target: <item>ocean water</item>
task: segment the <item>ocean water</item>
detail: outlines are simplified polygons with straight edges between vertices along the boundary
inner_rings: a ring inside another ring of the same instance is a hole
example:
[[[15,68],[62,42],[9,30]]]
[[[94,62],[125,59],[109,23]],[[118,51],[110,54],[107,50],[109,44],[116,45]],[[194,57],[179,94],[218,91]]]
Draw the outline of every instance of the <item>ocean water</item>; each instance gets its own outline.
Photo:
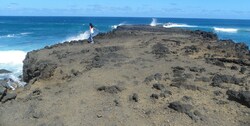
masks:
[[[194,30],[201,30],[210,31],[218,34],[220,39],[231,39],[237,42],[243,42],[250,46],[250,20],[209,19],[193,19],[171,18],[139,18],[117,17],[0,17],[0,69],[5,69],[9,70],[13,72],[12,74],[0,74],[0,79],[8,77],[16,77],[22,74],[22,62],[27,52],[36,49],[42,48],[47,45],[50,45],[66,41],[83,39],[87,39],[87,34],[84,32],[89,29],[88,25],[91,21],[100,32],[106,32],[110,31],[118,26],[123,25],[131,25],[138,24],[155,26],[158,25],[167,28],[177,27],[189,29]]]

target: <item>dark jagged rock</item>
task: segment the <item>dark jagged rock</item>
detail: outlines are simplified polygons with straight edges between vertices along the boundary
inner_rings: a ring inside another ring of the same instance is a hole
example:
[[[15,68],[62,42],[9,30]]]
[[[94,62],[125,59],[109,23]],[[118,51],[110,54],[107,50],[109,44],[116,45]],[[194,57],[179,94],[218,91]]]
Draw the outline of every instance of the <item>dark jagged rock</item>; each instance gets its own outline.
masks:
[[[151,75],[145,78],[144,82],[147,83],[148,83],[154,80],[158,81],[162,80],[162,74],[158,73],[157,73],[153,75]]]
[[[201,78],[196,78],[195,81],[210,82],[211,79],[207,77],[199,77]]]
[[[177,101],[178,102],[174,102],[170,103],[168,107],[182,113],[189,113],[194,107],[192,105],[188,104],[182,104],[181,102]]]
[[[144,79],[145,84],[146,83],[148,83],[154,80],[155,79],[153,75],[151,75],[147,77]]]
[[[225,66],[220,64],[224,63],[232,63],[244,66],[250,66],[250,61],[242,59],[234,59],[220,58],[206,58],[206,62],[212,64],[220,66],[224,66],[223,67]],[[223,63],[220,63],[221,62]]]
[[[0,85],[0,102],[6,94],[7,93],[7,89],[4,87]]]
[[[8,101],[16,98],[17,96],[17,94],[15,93],[6,93],[5,97],[4,95],[3,98],[1,100],[2,103],[4,103]]]
[[[158,81],[160,81],[162,78],[162,74],[158,73],[157,73],[154,75],[154,79]]]
[[[191,54],[199,52],[200,49],[199,49],[194,45],[190,46],[186,46],[182,49],[184,49],[186,54]]]
[[[181,87],[186,89],[189,90],[202,90],[202,88],[194,85],[186,84],[187,78],[193,78],[192,74],[184,74],[185,69],[181,67],[177,66],[179,67],[175,67],[171,68],[173,69],[174,76],[172,77],[176,77],[172,80],[173,83],[169,86],[175,86],[173,87],[181,88]]]
[[[240,72],[242,74],[244,74],[247,70],[247,68],[245,67],[241,67]]]
[[[162,90],[161,94],[160,92],[160,97],[164,97],[165,98],[170,95],[172,95],[172,92],[168,90],[164,89],[166,90]]]
[[[92,61],[91,67],[96,68],[102,68],[100,67],[104,66],[105,62],[107,62],[107,60],[103,58],[101,58],[103,57],[98,55],[94,57]]]
[[[82,53],[84,54],[89,52],[91,50],[87,49],[82,49],[81,52]]]
[[[172,82],[177,83],[183,83],[187,81],[187,78],[182,76],[175,78],[172,80]]]
[[[109,47],[96,48],[95,50],[99,53],[109,53],[118,51],[122,49],[122,47],[116,46],[111,46]]]
[[[128,57],[125,56],[120,54],[114,53],[102,53],[104,54],[99,54],[95,56],[92,60],[92,61],[87,67],[88,71],[89,70],[93,68],[99,68],[103,67],[106,63],[111,62],[118,62],[122,61]]]
[[[193,120],[196,122],[199,120],[203,120],[201,121],[205,120],[205,116],[202,115],[199,111],[195,110],[193,110],[194,108],[192,105],[188,104],[184,104],[178,101],[176,102],[174,102],[170,103],[168,107],[175,110],[176,111],[181,113],[185,113],[187,115]]]
[[[51,77],[52,76],[53,76],[54,71],[57,67],[57,65],[49,61],[39,61],[37,62],[34,58],[30,58],[30,54],[32,53],[28,53],[26,56],[25,61],[24,59],[23,72],[23,80],[28,83],[28,82],[34,78],[47,79]]]
[[[194,35],[200,36],[205,39],[213,40],[217,40],[218,38],[219,37],[215,34],[211,32],[207,32],[199,30],[195,30],[197,31],[191,31],[191,33],[196,34]]]
[[[219,96],[223,94],[222,92],[217,90],[218,91],[214,91],[214,94],[217,96]]]
[[[5,93],[7,89],[4,87],[0,85],[0,96],[4,94],[4,91]]]
[[[152,99],[159,99],[159,95],[157,94],[153,94],[149,97]]]
[[[178,71],[184,71],[186,70],[182,67],[179,66],[171,68],[173,69],[173,72]]]
[[[249,109],[250,107],[250,91],[240,91],[240,92],[229,90],[225,93],[228,95],[228,99],[234,101],[235,101],[239,103],[248,107]]]
[[[189,96],[184,96],[183,95],[182,100],[187,102],[192,100],[193,98]]]
[[[181,77],[183,74],[185,70],[183,67],[178,66],[176,67],[171,68],[173,69],[174,77]]]
[[[196,91],[197,90],[201,91],[204,90],[203,88],[193,85],[182,83],[173,83],[169,86],[171,86],[179,88],[184,88],[184,89]]]
[[[119,100],[115,99],[113,102],[115,103],[115,106],[120,106],[120,104]]]
[[[237,66],[233,66],[232,65],[231,70],[238,70],[238,67]]]
[[[42,91],[41,90],[37,88],[38,89],[36,89],[29,94],[25,99],[25,101],[34,100],[35,100],[41,101],[42,100],[41,95]]]
[[[98,91],[102,91],[112,94],[117,94],[117,93],[122,91],[122,88],[115,85],[111,86],[102,86],[97,89]]]
[[[83,73],[80,72],[80,71],[72,69],[71,72],[72,75],[77,76]]]
[[[231,40],[222,40],[218,41],[218,46],[214,47],[216,48],[225,50],[234,51],[236,52],[236,56],[240,58],[244,58],[241,56],[249,55],[249,49],[247,45],[243,43],[236,43]]]
[[[153,84],[153,88],[157,89],[158,90],[164,90],[165,88],[166,87],[162,84]]]
[[[0,69],[0,74],[12,73],[12,72],[4,69]]]
[[[152,51],[153,49],[152,53],[155,54],[157,58],[161,58],[167,56],[165,55],[170,53],[169,49],[162,44],[160,43],[158,43],[152,47]]]
[[[132,97],[131,95],[129,99],[131,101],[138,102],[139,101],[139,97],[137,93],[133,93]]]
[[[229,103],[227,101],[219,100],[215,102],[217,103],[215,104],[224,105]]]
[[[206,63],[211,64],[222,67],[225,67],[224,63],[221,61],[214,58],[204,58],[206,59]]]
[[[162,41],[166,42],[171,41],[169,42],[174,42],[176,44],[174,45],[180,46],[181,44],[181,42],[173,39],[162,39]]]
[[[201,73],[206,71],[205,68],[192,67],[190,67],[190,71],[193,72],[197,72]]]
[[[233,76],[228,75],[224,75],[216,74],[212,79],[212,84],[210,85],[217,87],[221,87],[222,83],[230,83],[238,85],[244,80],[240,79],[239,79]]]

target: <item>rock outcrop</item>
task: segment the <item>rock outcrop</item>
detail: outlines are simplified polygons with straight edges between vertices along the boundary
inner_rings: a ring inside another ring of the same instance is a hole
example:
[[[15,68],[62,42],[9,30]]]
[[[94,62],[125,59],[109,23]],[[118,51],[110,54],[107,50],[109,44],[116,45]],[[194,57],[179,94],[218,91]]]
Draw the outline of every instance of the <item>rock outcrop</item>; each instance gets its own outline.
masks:
[[[145,26],[122,26],[110,32],[98,34],[94,39],[95,44],[88,44],[86,40],[66,42],[46,47],[42,49],[33,51],[28,53],[24,61],[23,72],[23,80],[28,83],[24,88],[20,88],[14,92],[0,86],[0,125],[18,125],[22,126],[31,125],[119,125],[194,125],[200,126],[207,125],[215,126],[224,125],[228,126],[243,125],[250,125],[249,93],[250,89],[249,67],[250,61],[248,46],[242,43],[236,43],[230,40],[219,40],[216,34],[210,32],[200,31],[192,31],[176,28],[168,28]]]

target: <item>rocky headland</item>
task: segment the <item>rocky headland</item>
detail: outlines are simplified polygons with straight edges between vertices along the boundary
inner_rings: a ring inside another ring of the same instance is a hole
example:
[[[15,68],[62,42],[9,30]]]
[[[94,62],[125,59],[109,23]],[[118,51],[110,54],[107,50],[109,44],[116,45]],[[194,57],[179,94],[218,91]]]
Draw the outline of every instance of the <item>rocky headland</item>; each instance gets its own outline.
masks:
[[[121,26],[110,32],[100,34],[94,38],[96,43],[94,44],[88,44],[86,40],[78,41],[74,41],[62,43],[29,52],[24,60],[23,73],[23,80],[28,83],[25,87],[12,91],[0,86],[0,126],[25,126],[29,125],[36,126],[77,126],[81,125],[92,126],[98,126],[102,125],[111,126],[173,126],[194,125],[201,126],[205,125],[218,126],[250,126],[250,55],[248,47],[242,43],[235,43],[230,40],[219,40],[216,34],[202,31],[192,31],[174,28],[168,29],[160,27],[140,26]],[[8,72],[3,69],[2,72]]]

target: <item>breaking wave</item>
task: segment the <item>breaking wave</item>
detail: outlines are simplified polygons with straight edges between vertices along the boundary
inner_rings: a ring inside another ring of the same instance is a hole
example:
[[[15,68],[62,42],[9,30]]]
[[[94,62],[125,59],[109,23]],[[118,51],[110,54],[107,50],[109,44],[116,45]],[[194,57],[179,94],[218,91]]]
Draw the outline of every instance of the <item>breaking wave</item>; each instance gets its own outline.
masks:
[[[155,27],[153,26],[162,25],[162,23],[158,23],[158,22],[156,18],[152,18],[152,22],[148,25]]]
[[[113,29],[117,29],[118,26],[121,26],[126,24],[126,22],[123,22],[117,25],[112,25],[111,28]]]
[[[21,87],[19,86],[24,86],[26,83],[20,81],[18,77],[18,76],[22,75],[23,60],[25,59],[26,53],[26,52],[18,50],[11,50],[7,51],[0,51],[0,69],[5,69],[12,72],[13,73],[0,74],[0,79],[10,78],[11,79],[17,84],[16,86],[10,85],[14,83],[10,83],[9,85],[6,86],[14,90],[17,87],[15,86]]]
[[[15,36],[15,34],[7,34],[9,35],[4,35],[0,36],[0,38],[14,38]]]
[[[22,32],[24,33],[14,34],[9,34],[0,36],[0,38],[14,38],[24,36],[31,34],[33,33],[30,32]]]
[[[195,27],[199,27],[197,26],[184,24],[174,23],[167,23],[163,25],[164,28],[168,28],[181,27],[189,27],[187,28]]]
[[[20,33],[20,35],[28,35],[33,33],[31,32],[22,32],[24,33]]]
[[[79,34],[79,35],[67,38],[65,41],[71,41],[84,40],[88,39],[89,35],[89,31],[85,31],[84,33]],[[63,40],[63,42],[64,42],[64,41]]]
[[[156,26],[157,24],[157,19],[155,18],[153,18],[151,24],[150,22],[150,26]]]
[[[217,32],[224,32],[235,33],[239,31],[239,29],[233,28],[222,28],[214,27],[214,30]]]

